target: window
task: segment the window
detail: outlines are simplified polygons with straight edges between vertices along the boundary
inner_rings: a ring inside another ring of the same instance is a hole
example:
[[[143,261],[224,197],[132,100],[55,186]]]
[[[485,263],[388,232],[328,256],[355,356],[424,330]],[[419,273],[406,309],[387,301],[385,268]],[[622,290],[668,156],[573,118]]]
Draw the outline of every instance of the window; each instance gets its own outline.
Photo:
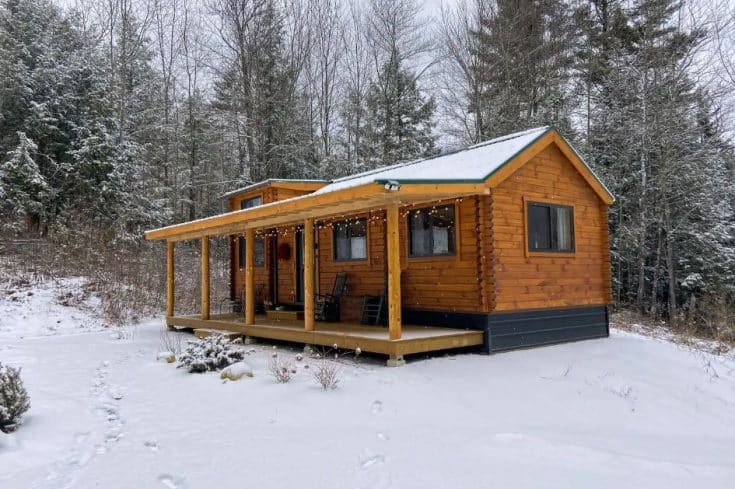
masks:
[[[531,202],[527,203],[528,251],[553,252],[574,252],[574,228],[573,207],[542,203]]]
[[[344,221],[336,222],[333,226],[334,257],[335,261],[363,260],[367,259],[367,222],[366,218],[361,218],[351,221]]]
[[[254,261],[254,266],[259,267],[265,266],[265,238],[262,236],[255,236]],[[238,240],[239,260],[239,266],[241,269],[245,267],[245,256],[246,242],[244,237],[240,236]]]
[[[410,256],[414,257],[431,256],[441,256],[454,255],[456,246],[455,239],[455,207],[454,204],[437,207],[433,207],[411,210],[408,215]]]
[[[262,197],[260,196],[242,200],[240,204],[240,208],[242,209],[246,209],[258,206],[262,204]]]

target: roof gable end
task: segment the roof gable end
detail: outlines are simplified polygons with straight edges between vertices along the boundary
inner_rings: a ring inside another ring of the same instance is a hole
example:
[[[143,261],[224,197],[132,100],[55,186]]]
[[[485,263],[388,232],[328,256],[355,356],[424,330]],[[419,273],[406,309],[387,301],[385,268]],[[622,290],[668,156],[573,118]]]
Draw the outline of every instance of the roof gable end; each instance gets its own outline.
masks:
[[[486,177],[485,183],[489,188],[497,187],[511,175],[538,154],[552,144],[556,146],[599,197],[607,205],[611,205],[616,200],[612,194],[566,139],[555,129],[555,128],[551,127],[495,169]]]

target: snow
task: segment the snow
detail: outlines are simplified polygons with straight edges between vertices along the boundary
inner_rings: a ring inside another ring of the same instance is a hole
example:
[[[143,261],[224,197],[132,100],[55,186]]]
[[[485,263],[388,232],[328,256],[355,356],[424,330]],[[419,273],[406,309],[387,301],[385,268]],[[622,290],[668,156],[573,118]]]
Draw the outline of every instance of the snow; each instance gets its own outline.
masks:
[[[223,379],[234,380],[232,381],[238,380],[245,376],[249,377],[253,377],[253,373],[252,368],[247,362],[242,361],[234,363],[229,366],[224,368],[220,373],[220,378]]]
[[[382,361],[361,355],[357,360],[341,358],[339,389],[324,392],[310,373],[319,361],[305,354],[291,383],[277,384],[266,367],[273,350],[268,343],[243,346],[254,377],[245,381],[223,383],[217,372],[194,374],[157,360],[162,320],[157,319],[127,329],[135,333],[114,336],[76,323],[93,317],[72,308],[57,309],[42,283],[25,301],[28,321],[20,318],[24,310],[7,298],[0,299],[5,322],[0,351],[3,363],[21,367],[32,405],[22,427],[13,435],[0,435],[0,488],[41,488],[256,488],[311,487],[398,488],[511,487],[515,488],[728,487],[735,477],[735,358],[713,355],[647,336],[615,330],[609,338],[492,355],[467,354],[415,360],[400,368],[386,368]],[[66,311],[68,324],[51,332],[41,327]],[[279,359],[294,359],[301,349],[278,348]]]
[[[84,292],[85,278],[58,278],[56,279],[40,279],[32,288],[14,285],[0,286],[0,341],[9,338],[19,338],[88,332],[94,330],[101,330],[103,326],[96,313],[99,302],[97,298]]]
[[[391,180],[401,183],[436,181],[446,182],[483,181],[491,174],[508,162],[514,156],[549,130],[549,125],[512,134],[491,140],[453,152],[431,158],[402,163],[338,179],[315,192],[315,194],[322,194],[375,182],[383,182]]]

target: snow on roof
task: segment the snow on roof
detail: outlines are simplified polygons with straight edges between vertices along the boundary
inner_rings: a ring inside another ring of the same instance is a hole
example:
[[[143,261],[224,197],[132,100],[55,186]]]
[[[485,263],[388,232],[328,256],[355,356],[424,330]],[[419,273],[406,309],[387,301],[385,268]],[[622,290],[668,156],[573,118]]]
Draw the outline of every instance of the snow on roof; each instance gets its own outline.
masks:
[[[311,179],[266,179],[266,180],[251,184],[228,192],[220,196],[221,199],[225,199],[238,194],[272,184],[285,183],[329,183],[329,180]]]
[[[331,183],[317,190],[316,194],[327,193],[370,183],[384,183],[389,180],[401,183],[426,183],[441,182],[445,183],[482,182],[521,151],[551,129],[551,126],[543,126],[490,140],[452,152],[424,159],[420,159],[380,168],[335,180]]]

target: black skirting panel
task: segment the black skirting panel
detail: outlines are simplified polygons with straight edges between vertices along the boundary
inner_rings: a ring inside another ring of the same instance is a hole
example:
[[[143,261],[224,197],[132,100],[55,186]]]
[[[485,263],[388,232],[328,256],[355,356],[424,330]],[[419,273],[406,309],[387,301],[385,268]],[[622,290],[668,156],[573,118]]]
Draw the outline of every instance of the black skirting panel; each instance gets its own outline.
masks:
[[[485,340],[482,350],[487,353],[558,343],[610,336],[607,306],[587,306],[572,308],[494,313],[489,314],[433,311],[404,309],[402,313],[402,321],[409,324],[450,327],[485,331]]]
[[[609,328],[607,307],[602,306],[585,307],[514,312],[492,313],[488,315],[488,330],[490,338],[489,351],[499,351],[579,340],[605,337],[609,336]]]

